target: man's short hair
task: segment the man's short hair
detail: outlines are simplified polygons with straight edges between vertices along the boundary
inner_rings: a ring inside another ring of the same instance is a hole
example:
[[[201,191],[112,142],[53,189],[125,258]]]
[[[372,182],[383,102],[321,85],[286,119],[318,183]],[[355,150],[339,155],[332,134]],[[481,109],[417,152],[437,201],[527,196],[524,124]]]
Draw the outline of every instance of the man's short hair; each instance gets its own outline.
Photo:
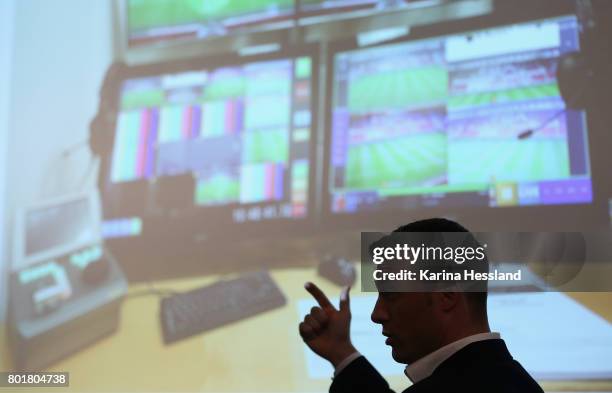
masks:
[[[470,234],[466,237],[468,242],[475,246],[479,245],[478,241],[475,238],[470,231],[458,223],[444,218],[431,218],[413,222],[399,227],[393,231],[394,233],[401,232],[458,232]],[[482,315],[486,315],[487,299],[487,290],[486,281],[484,281],[479,284],[484,285],[479,291],[469,292],[465,292],[466,297],[474,306],[476,312]],[[488,270],[488,262],[485,255],[485,262],[480,266],[484,266]]]

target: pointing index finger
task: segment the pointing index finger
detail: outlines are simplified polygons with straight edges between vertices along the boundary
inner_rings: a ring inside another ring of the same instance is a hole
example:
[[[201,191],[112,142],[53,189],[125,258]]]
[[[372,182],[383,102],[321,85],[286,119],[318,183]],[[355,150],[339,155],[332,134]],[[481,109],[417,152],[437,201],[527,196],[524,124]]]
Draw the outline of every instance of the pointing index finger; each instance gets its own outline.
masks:
[[[312,295],[320,306],[324,309],[330,310],[335,310],[335,308],[326,296],[316,285],[311,282],[307,282],[305,285],[305,289]]]

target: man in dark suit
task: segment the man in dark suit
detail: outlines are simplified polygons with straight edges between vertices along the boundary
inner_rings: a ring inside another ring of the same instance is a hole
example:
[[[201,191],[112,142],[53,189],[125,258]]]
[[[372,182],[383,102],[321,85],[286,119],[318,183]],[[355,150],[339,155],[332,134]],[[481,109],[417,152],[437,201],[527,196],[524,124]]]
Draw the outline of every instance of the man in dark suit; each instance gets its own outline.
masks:
[[[405,373],[414,384],[404,391],[408,393],[433,392],[501,392],[542,393],[542,389],[517,361],[513,359],[499,333],[492,333],[489,328],[486,305],[487,292],[390,292],[380,291],[371,317],[374,322],[382,326],[382,334],[387,337],[386,344],[392,348],[392,356],[398,362],[408,364]],[[323,292],[312,283],[306,283],[306,289],[318,301],[319,307],[313,307],[299,327],[300,335],[308,346],[320,356],[331,362],[335,369],[334,378],[330,388],[330,393],[392,392],[384,379],[368,361],[352,345],[349,332],[351,315],[348,287],[341,294],[339,309],[334,307]],[[468,232],[465,228],[454,222],[443,219],[430,219],[412,223],[399,228],[395,232]]]

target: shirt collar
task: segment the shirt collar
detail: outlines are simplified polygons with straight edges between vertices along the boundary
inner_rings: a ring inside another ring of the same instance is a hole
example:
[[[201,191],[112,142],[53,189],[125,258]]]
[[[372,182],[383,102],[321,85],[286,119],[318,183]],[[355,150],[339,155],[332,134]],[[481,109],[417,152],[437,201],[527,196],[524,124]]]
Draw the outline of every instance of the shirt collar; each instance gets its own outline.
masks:
[[[475,342],[500,338],[500,334],[496,332],[489,332],[485,333],[481,333],[465,337],[461,339],[442,347],[435,351],[425,356],[406,367],[405,372],[406,375],[414,384],[430,376],[439,365],[461,349],[470,344]]]

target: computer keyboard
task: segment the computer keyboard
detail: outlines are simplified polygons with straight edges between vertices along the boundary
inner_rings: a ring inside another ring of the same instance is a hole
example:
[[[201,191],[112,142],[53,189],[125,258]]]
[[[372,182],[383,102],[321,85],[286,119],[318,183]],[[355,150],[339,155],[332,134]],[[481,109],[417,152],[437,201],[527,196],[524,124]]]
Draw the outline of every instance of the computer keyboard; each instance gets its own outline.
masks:
[[[213,284],[182,293],[172,295],[161,300],[161,312],[160,316],[164,343],[168,344],[254,315],[286,305],[286,299],[267,271],[258,272],[245,274],[235,279],[219,281]]]

